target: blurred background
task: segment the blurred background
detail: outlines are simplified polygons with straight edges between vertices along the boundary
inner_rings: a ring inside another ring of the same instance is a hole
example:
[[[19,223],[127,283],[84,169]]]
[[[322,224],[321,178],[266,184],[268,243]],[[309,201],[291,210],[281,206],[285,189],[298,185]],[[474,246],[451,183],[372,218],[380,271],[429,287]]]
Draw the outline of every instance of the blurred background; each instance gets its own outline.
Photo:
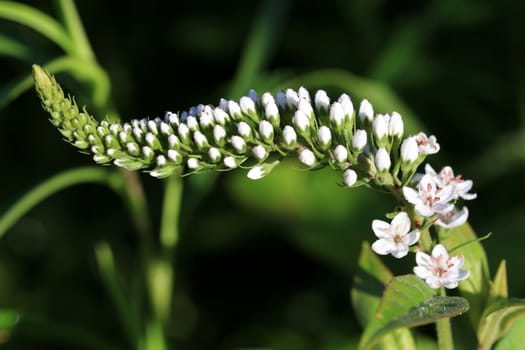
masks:
[[[502,258],[507,260],[511,295],[525,297],[523,265],[525,194],[525,3],[513,1],[432,0],[428,1],[334,0],[311,2],[286,0],[240,1],[112,1],[77,1],[78,9],[99,62],[111,78],[113,103],[123,119],[163,116],[166,110],[179,111],[199,103],[217,104],[221,97],[238,98],[252,88],[261,91],[290,87],[323,88],[332,96],[347,91],[356,105],[366,96],[379,112],[399,111],[408,121],[411,133],[421,129],[437,136],[443,151],[427,159],[437,168],[449,164],[467,179],[472,179],[479,199],[469,204],[471,222],[478,235],[494,232],[485,245],[493,272]],[[351,308],[349,294],[362,240],[373,241],[370,222],[393,208],[391,198],[359,189],[343,189],[336,185],[340,175],[332,171],[298,172],[294,163],[284,163],[265,179],[255,182],[247,179],[243,171],[185,177],[180,241],[176,254],[176,279],[169,336],[178,349],[354,349],[360,330]],[[94,260],[93,246],[103,239],[111,243],[123,271],[132,269],[138,245],[132,222],[120,199],[105,187],[84,184],[59,193],[42,202],[7,232],[0,242],[0,307],[20,310],[33,319],[51,321],[59,334],[59,324],[86,328],[115,344],[125,343],[111,302],[102,286]],[[91,159],[61,140],[32,89],[13,100],[0,93],[0,158],[2,162],[0,208],[3,212],[31,187],[60,171],[92,163]],[[0,32],[15,36],[35,51],[26,58],[1,57],[0,87],[30,72],[32,62],[42,64],[61,54],[60,49],[29,28],[0,19]],[[154,226],[158,228],[162,201],[162,182],[141,173]],[[4,345],[6,349],[59,348],[61,344],[41,333],[40,337],[15,337]],[[57,75],[64,88],[96,115],[90,104],[89,89],[67,75]],[[55,17],[55,9],[51,1],[23,1]],[[410,272],[411,262],[401,262],[383,258],[398,273]]]

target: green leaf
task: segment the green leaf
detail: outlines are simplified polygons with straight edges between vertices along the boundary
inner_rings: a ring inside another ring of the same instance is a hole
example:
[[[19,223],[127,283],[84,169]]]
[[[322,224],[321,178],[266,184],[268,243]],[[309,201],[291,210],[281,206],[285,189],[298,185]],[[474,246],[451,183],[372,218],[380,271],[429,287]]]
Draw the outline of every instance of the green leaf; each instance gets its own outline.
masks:
[[[407,327],[413,327],[434,322],[440,319],[453,317],[461,314],[468,310],[469,305],[466,299],[459,297],[446,297],[434,296],[434,290],[429,287],[420,279],[413,275],[397,276],[388,284],[377,312],[375,319],[371,321],[365,330],[360,343],[360,350],[369,349],[386,334],[400,328]]]
[[[491,286],[487,303],[487,305],[492,305],[496,301],[502,299],[508,299],[508,289],[506,267],[506,261],[502,260],[499,266]]]
[[[74,46],[72,41],[66,32],[65,28],[61,24],[51,17],[44,13],[30,6],[19,3],[8,1],[0,1],[0,18],[8,20],[27,26],[45,36],[59,46],[66,52],[73,54]]]
[[[26,61],[26,62],[30,61],[34,61],[34,54],[32,48],[28,46],[16,39],[10,37],[3,33],[0,33],[0,55],[3,55]]]
[[[525,315],[522,315],[515,320],[507,333],[497,342],[495,346],[495,350],[514,350],[522,348],[525,343],[525,331],[524,333],[525,325]]]
[[[392,278],[392,274],[375,253],[373,253],[368,242],[363,242],[358,264],[358,270],[355,275],[351,296],[353,307],[360,323],[364,328],[374,318],[375,312],[379,306],[381,297],[385,286]],[[376,345],[375,349],[416,349],[415,342],[409,329],[399,329],[392,334],[386,336]]]
[[[514,322],[517,318],[525,313],[525,299],[520,299],[512,298],[510,299],[500,300],[489,306],[485,311],[482,317],[478,331],[479,350],[486,350],[491,349],[492,345],[500,338],[507,333]]]
[[[17,312],[13,310],[3,309],[5,310],[0,310],[0,331],[5,332],[11,331],[18,323],[20,320],[20,314]]]
[[[478,238],[468,223],[459,227],[448,230],[440,229],[438,230],[441,243],[449,250],[462,245],[462,246],[454,250],[453,255],[460,254],[464,254],[465,262],[463,268],[470,271],[470,277],[459,284],[459,288],[462,295],[469,301],[471,308],[469,314],[472,324],[476,330],[480,319],[486,304],[490,287],[490,277],[488,263],[485,251],[481,243],[475,240]],[[461,245],[467,242],[471,242],[469,244]]]

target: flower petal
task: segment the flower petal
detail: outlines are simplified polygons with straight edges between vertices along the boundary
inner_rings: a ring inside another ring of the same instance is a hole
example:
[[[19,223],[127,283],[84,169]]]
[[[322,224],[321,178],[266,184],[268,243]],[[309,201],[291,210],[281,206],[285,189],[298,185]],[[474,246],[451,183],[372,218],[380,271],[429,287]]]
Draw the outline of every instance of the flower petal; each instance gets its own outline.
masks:
[[[405,212],[399,212],[393,219],[391,223],[391,226],[393,234],[396,234],[402,236],[406,234],[410,229],[410,225],[411,225],[409,217],[407,213]]]
[[[379,239],[373,243],[371,249],[375,252],[380,255],[386,255],[390,253],[393,247],[393,243],[387,240],[383,239]]]
[[[423,204],[422,200],[420,197],[419,192],[409,187],[405,187],[407,186],[403,187],[403,193],[406,200],[412,204],[416,205],[421,204]]]
[[[438,259],[441,255],[442,257],[442,258],[445,262],[448,258],[448,253],[446,249],[443,245],[439,244],[435,246],[432,251],[432,256],[434,259]]]
[[[375,235],[379,238],[388,238],[392,237],[391,226],[390,224],[384,221],[375,219],[377,220],[373,220],[372,225],[372,231],[373,229]]]
[[[417,266],[413,268],[413,271],[416,276],[422,279],[426,279],[432,275],[432,273],[428,268],[421,266]]]
[[[417,265],[426,267],[430,265],[431,261],[432,258],[427,254],[423,252],[418,251],[416,254],[416,261]]]
[[[418,230],[414,230],[407,234],[403,239],[403,244],[407,245],[405,246],[410,246],[414,244],[418,241],[420,236],[420,232]]]
[[[396,244],[391,251],[391,255],[399,259],[407,255],[408,253],[408,248],[406,245],[400,244]]]

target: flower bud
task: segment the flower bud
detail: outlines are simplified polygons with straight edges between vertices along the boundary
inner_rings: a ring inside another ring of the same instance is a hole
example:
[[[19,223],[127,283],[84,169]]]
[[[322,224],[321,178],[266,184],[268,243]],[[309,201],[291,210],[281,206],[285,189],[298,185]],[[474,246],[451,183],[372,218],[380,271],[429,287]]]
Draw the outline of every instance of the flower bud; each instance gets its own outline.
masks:
[[[218,107],[214,109],[214,116],[215,122],[221,125],[225,125],[225,124],[230,118],[228,115],[222,108]]]
[[[285,145],[290,149],[295,148],[297,140],[297,135],[294,128],[288,125],[286,125],[283,129],[283,136]]]
[[[298,105],[298,110],[302,111],[306,116],[310,119],[314,118],[314,113],[313,109],[311,105],[308,101],[304,99],[300,99]]]
[[[178,129],[178,133],[179,137],[183,143],[188,143],[189,139],[189,131],[190,131],[188,127],[185,123],[180,123]]]
[[[297,108],[298,107],[299,99],[297,92],[292,89],[287,89],[285,93],[286,99],[286,104],[288,107],[289,108],[293,108],[293,107]]]
[[[301,86],[298,90],[297,94],[298,94],[299,99],[307,101],[309,104],[311,101],[311,100],[309,92],[307,89]]]
[[[179,119],[178,115],[169,111],[165,113],[165,121],[173,126],[178,126],[180,122]]]
[[[245,96],[242,96],[240,100],[240,106],[242,111],[245,115],[252,116],[256,115],[256,109],[254,101],[249,97]]]
[[[259,101],[257,92],[254,89],[250,89],[248,93],[249,98],[256,104],[259,102],[257,101]]]
[[[171,149],[178,149],[180,145],[180,141],[178,137],[175,135],[173,134],[168,136],[168,144]]]
[[[330,129],[326,126],[321,126],[318,130],[317,136],[319,141],[319,143],[322,147],[324,149],[328,149],[331,144],[332,137]]]
[[[192,116],[188,116],[186,120],[186,124],[191,131],[194,131],[199,129],[199,124],[196,117]]]
[[[316,164],[316,159],[314,154],[311,150],[307,149],[305,149],[300,152],[299,157],[300,162],[309,167],[311,167]]]
[[[382,114],[378,114],[374,120],[373,123],[373,130],[375,142],[377,146],[385,146],[387,142],[388,126],[388,122],[386,116]]]
[[[267,150],[261,145],[258,145],[252,148],[252,152],[255,158],[260,161],[266,158],[268,154]]]
[[[246,144],[245,140],[242,137],[235,135],[231,137],[231,143],[237,152],[242,153],[246,152]]]
[[[199,161],[195,158],[188,158],[187,161],[187,167],[190,169],[194,170],[199,168]]]
[[[208,151],[208,155],[210,159],[213,163],[217,163],[221,158],[221,154],[219,150],[217,148],[213,147],[211,147]]]
[[[402,142],[400,150],[402,162],[405,164],[411,164],[415,162],[419,155],[418,145],[415,137],[413,136],[407,138]]]
[[[273,141],[274,133],[274,129],[272,125],[269,121],[264,120],[259,123],[259,133],[263,141],[267,143],[272,143]]]
[[[199,119],[200,127],[204,130],[205,130],[212,126],[213,124],[214,119],[212,115],[208,112],[207,111],[203,111],[203,114],[202,112]]]
[[[399,139],[403,136],[404,128],[404,126],[402,118],[400,114],[396,112],[393,112],[390,118],[389,123],[389,135],[392,137]]]
[[[201,149],[208,145],[208,143],[207,139],[203,133],[199,131],[195,131],[193,135],[193,138],[195,143],[199,149]]]
[[[353,150],[358,151],[362,151],[366,145],[367,143],[367,134],[365,130],[359,129],[358,128],[352,138],[352,146]]]
[[[266,106],[271,103],[275,103],[275,100],[271,93],[267,92],[266,92],[262,95],[261,99],[263,106]]]
[[[151,120],[150,120],[147,122],[148,128],[154,135],[157,135],[158,133],[157,123],[155,121]],[[110,125],[110,129],[111,131],[111,127]]]
[[[156,159],[156,163],[158,167],[162,167],[166,165],[167,161],[165,156],[163,155],[158,155]]]
[[[348,121],[352,121],[354,112],[354,108],[350,98],[347,94],[343,94],[339,97],[338,101],[341,105],[343,109],[345,117]]]
[[[310,130],[310,121],[308,117],[301,111],[297,110],[294,115],[292,121],[297,128],[301,135],[308,135]]]
[[[330,107],[330,100],[328,96],[327,95],[326,91],[322,90],[318,90],[315,95],[315,105],[318,111],[323,111],[321,112],[327,113]]]
[[[347,187],[351,187],[356,183],[357,179],[357,173],[352,169],[348,169],[344,172],[343,177],[343,182]]]
[[[337,162],[340,163],[346,162],[348,158],[348,152],[346,148],[342,145],[338,145],[334,150],[334,157]]]
[[[368,100],[364,99],[361,103],[360,105],[359,112],[359,116],[362,122],[366,122],[371,123],[373,119],[374,115],[373,107],[372,106]]]
[[[341,130],[343,126],[345,116],[344,111],[342,105],[338,102],[334,102],[331,107],[330,112],[330,121],[331,123],[337,131],[341,131]]]
[[[237,124],[237,130],[240,136],[241,136],[244,138],[250,138],[251,136],[251,127],[246,122],[242,122],[242,121]]]
[[[380,147],[377,151],[375,157],[375,165],[379,172],[385,172],[389,170],[391,165],[391,161],[390,156],[384,147]]]
[[[224,145],[224,140],[226,136],[226,132],[224,128],[220,125],[215,125],[213,132],[215,143],[218,145]]]
[[[234,101],[230,100],[229,102],[228,100],[228,108],[230,116],[235,120],[238,120],[242,118],[242,116],[241,107]]]
[[[232,156],[228,156],[224,158],[223,162],[225,166],[231,169],[238,167],[237,161]]]
[[[269,102],[265,107],[265,113],[266,119],[270,121],[270,122],[275,128],[279,127],[280,121],[280,116],[278,108],[275,102]]]
[[[170,160],[172,161],[177,165],[181,164],[183,160],[183,158],[181,154],[177,151],[171,149],[167,151],[167,155]]]
[[[282,109],[284,109],[287,105],[287,99],[285,93],[282,91],[278,91],[276,95],[276,99],[275,99],[278,106]]]

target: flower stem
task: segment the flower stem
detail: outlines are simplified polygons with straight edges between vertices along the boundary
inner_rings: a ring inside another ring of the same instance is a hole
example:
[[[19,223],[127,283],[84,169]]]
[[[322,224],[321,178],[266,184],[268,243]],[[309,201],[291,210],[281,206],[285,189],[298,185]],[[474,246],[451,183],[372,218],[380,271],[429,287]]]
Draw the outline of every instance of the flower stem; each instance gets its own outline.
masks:
[[[438,340],[438,348],[441,350],[452,350],[454,349],[452,333],[451,327],[450,318],[444,318],[436,321],[437,334]],[[440,296],[446,296],[445,288],[441,287],[439,292]]]

